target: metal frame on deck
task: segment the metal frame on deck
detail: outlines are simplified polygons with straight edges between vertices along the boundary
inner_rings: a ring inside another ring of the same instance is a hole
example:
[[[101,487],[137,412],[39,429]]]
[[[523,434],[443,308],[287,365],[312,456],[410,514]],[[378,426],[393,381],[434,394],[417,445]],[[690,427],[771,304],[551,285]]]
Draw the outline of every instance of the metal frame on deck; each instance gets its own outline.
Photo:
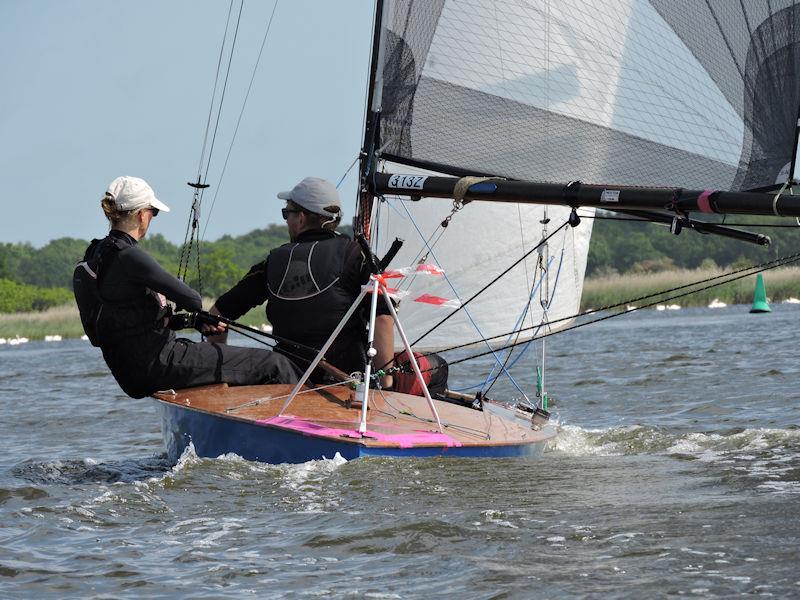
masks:
[[[369,399],[370,382],[372,374],[372,363],[376,352],[373,346],[377,311],[378,295],[382,296],[386,302],[396,328],[401,338],[410,362],[421,386],[424,395],[438,428],[439,433],[443,433],[443,428],[438,413],[410,344],[389,296],[387,287],[381,275],[372,274],[368,284],[363,286],[360,293],[295,386],[283,404],[278,414],[283,415],[285,410],[300,391],[353,314],[368,293],[372,292],[368,333],[368,342],[366,366],[361,383],[362,388],[362,408],[359,432],[363,435],[367,430],[367,414]]]

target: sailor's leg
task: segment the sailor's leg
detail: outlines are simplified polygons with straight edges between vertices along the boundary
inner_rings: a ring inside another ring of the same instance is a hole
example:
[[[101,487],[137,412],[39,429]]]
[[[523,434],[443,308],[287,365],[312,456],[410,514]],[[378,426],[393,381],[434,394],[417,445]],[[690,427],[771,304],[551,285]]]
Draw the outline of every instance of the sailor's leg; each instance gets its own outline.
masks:
[[[161,353],[160,362],[164,368],[158,389],[190,387],[215,383],[227,383],[231,385],[247,385],[269,383],[293,384],[298,381],[301,371],[285,356],[265,349],[230,346],[205,342],[194,343],[189,340],[177,339],[174,344],[168,344]]]

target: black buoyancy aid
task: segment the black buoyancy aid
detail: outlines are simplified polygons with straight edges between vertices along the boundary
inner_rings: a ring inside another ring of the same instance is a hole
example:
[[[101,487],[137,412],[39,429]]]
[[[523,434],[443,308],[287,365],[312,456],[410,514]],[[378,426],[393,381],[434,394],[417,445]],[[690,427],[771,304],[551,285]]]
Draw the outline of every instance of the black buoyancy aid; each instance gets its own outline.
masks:
[[[161,306],[159,301],[151,291],[145,294],[139,299],[123,302],[112,302],[103,299],[99,289],[103,276],[112,265],[118,252],[128,247],[124,241],[109,236],[101,240],[93,239],[82,260],[76,266],[73,273],[73,289],[83,328],[92,345],[99,346],[116,342],[123,337],[133,334],[153,331],[159,327],[159,323],[167,313]]]
[[[110,262],[112,253],[120,249],[111,237],[101,239],[93,239],[86,251],[82,261],[77,264],[73,272],[73,289],[81,320],[84,331],[93,346],[101,346],[97,330],[97,322],[103,303],[98,287],[98,275],[101,265],[105,262]]]
[[[289,243],[272,250],[269,254],[267,276],[269,292],[267,314],[275,335],[310,346],[319,348],[328,339],[356,298],[340,284],[349,246],[352,242],[343,236],[329,239],[298,243]],[[352,319],[344,329],[351,334],[358,329],[358,319]]]

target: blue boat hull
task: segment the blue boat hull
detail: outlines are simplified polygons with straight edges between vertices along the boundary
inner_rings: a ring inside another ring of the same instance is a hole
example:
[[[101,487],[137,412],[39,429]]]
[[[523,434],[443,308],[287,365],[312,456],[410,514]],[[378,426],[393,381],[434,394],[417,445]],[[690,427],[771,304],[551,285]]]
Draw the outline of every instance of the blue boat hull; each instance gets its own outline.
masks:
[[[169,458],[175,462],[189,445],[193,444],[195,453],[202,457],[217,457],[224,454],[233,453],[245,459],[275,464],[286,463],[298,463],[325,458],[333,458],[337,453],[347,460],[368,456],[405,457],[529,457],[541,454],[550,436],[542,441],[515,444],[444,446],[421,446],[407,447],[366,445],[351,439],[337,441],[300,432],[246,421],[206,412],[157,399],[165,444]]]

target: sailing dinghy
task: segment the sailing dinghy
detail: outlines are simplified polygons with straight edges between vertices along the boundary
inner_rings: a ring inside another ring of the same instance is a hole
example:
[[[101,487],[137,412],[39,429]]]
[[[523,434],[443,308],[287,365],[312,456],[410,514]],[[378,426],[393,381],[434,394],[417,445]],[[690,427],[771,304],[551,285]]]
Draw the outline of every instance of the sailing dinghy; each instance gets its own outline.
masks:
[[[377,389],[371,383],[380,367],[365,357],[365,369],[332,386],[211,386],[156,394],[166,445],[173,460],[191,443],[201,457],[230,453],[265,462],[297,462],[335,456],[525,456],[539,454],[556,429],[547,423],[543,341],[541,363],[523,368],[539,374],[535,393],[510,373],[536,339],[553,332],[578,314],[594,207],[668,225],[675,234],[690,230],[766,245],[767,237],[709,221],[711,213],[800,216],[800,203],[791,194],[800,121],[800,9],[794,1],[678,2],[663,0],[568,0],[563,2],[482,0],[377,1],[355,227],[385,263],[363,292],[378,297],[399,299],[398,337],[408,351],[481,349],[494,363],[460,391],[433,399],[421,379],[422,397]],[[517,396],[512,402],[494,403],[485,396],[501,378],[504,390]],[[406,369],[420,375],[419,366],[412,360]]]

